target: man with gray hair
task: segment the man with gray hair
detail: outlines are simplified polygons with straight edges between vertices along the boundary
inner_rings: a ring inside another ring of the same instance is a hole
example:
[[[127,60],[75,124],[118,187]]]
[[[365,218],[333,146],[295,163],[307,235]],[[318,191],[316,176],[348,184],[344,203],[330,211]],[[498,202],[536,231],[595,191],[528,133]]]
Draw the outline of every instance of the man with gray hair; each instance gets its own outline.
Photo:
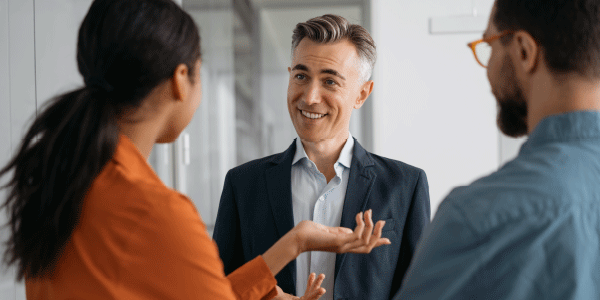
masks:
[[[373,90],[373,83],[370,79],[376,56],[375,45],[369,33],[361,26],[351,24],[341,16],[325,15],[297,25],[293,33],[292,52],[292,65],[288,68],[290,75],[287,100],[289,113],[298,137],[285,152],[253,161],[230,170],[226,177],[213,236],[218,246],[227,274],[263,252],[301,221],[310,220],[324,225],[355,228],[355,215],[363,210],[375,220],[385,220],[384,227],[366,223],[365,234],[374,230],[391,241],[391,245],[375,249],[368,255],[340,254],[320,252],[309,252],[301,255],[276,276],[280,290],[276,299],[298,299],[288,294],[302,296],[307,291],[316,296],[300,299],[316,299],[323,293],[322,299],[390,299],[398,290],[412,257],[419,237],[430,220],[430,210],[428,184],[424,170],[367,152],[350,134],[349,127],[352,111],[361,107]],[[318,280],[308,279],[311,273],[325,274],[321,289]]]

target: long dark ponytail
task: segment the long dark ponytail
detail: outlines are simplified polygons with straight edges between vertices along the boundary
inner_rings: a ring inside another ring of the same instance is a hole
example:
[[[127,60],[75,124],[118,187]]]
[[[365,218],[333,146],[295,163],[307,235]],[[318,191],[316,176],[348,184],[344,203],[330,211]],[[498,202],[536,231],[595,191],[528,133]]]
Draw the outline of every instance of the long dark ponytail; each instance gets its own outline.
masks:
[[[7,185],[8,197],[3,206],[8,210],[11,233],[3,259],[8,265],[17,264],[17,279],[45,276],[52,272],[67,242],[78,223],[83,200],[92,182],[113,155],[119,138],[118,119],[123,113],[137,108],[153,88],[171,77],[179,64],[186,64],[191,73],[200,57],[200,37],[193,19],[171,0],[96,0],[92,4],[79,30],[77,53],[78,66],[86,84],[83,88],[61,95],[50,101],[34,121],[24,137],[17,153],[0,172],[0,177],[12,173],[12,177]]]

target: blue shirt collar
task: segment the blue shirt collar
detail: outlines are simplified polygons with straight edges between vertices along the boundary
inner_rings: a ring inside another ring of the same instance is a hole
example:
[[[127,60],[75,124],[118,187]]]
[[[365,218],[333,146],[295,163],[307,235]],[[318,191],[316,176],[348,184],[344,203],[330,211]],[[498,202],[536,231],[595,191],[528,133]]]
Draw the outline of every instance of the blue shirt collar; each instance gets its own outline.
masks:
[[[352,157],[354,145],[354,140],[350,132],[348,138],[345,144],[335,165],[340,164],[347,168],[350,168],[351,164]],[[292,165],[294,165],[303,158],[309,159],[301,142],[299,136],[296,139],[296,151],[294,157],[292,161]]]
[[[578,111],[548,116],[541,121],[529,136],[528,140],[521,148],[521,152],[536,146],[548,143],[571,140],[584,139],[596,139],[600,138],[600,111]]]

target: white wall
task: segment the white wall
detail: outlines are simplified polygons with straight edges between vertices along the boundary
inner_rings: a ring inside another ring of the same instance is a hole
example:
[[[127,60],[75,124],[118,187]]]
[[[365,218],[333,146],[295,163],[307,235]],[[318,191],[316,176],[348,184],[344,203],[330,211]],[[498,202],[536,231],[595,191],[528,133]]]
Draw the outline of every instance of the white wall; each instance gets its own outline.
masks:
[[[0,141],[0,166],[4,166],[19,145],[21,139],[37,110],[43,103],[56,94],[81,85],[81,80],[76,68],[75,53],[77,30],[92,0],[46,0],[42,1],[26,0],[0,0]],[[0,268],[0,300],[25,299],[24,284],[14,282],[14,270],[9,270],[2,264]],[[6,213],[3,209],[0,213],[0,224],[6,223]],[[5,242],[9,231],[5,230],[0,233],[0,241]],[[6,192],[0,191],[0,202],[5,202]],[[0,246],[0,253],[4,253],[5,248],[3,242]]]
[[[35,56],[37,107],[40,108],[45,102],[59,94],[81,87],[84,83],[77,69],[76,52],[78,32],[81,23],[91,4],[92,0],[79,0],[75,1],[65,0],[45,0],[43,1],[35,1]]]
[[[485,69],[478,65],[466,43],[481,38],[484,28],[478,33],[464,33],[433,35],[429,33],[429,21],[431,17],[471,15],[474,3],[479,13],[488,16],[494,0],[477,1],[467,0],[372,0],[373,35],[378,47],[378,62],[374,73],[375,89],[373,120],[374,124],[374,147],[377,154],[396,159],[424,169],[428,175],[433,215],[442,200],[454,186],[466,184],[497,169],[500,161],[512,156],[518,147],[512,141],[503,139],[505,148],[501,149],[499,132],[496,127],[496,105],[487,80]]]
[[[11,135],[10,100],[10,95],[9,64],[10,60],[8,43],[9,37],[9,19],[8,0],[0,0],[0,142],[0,166],[4,166],[10,157],[11,149]],[[5,265],[0,265],[0,299],[15,299],[14,269],[7,269]],[[4,243],[8,237],[8,229],[3,227],[0,231],[0,254],[3,254],[5,248]],[[7,219],[5,210],[0,210],[0,224],[5,224]],[[0,190],[0,202],[4,200],[7,194],[4,190]],[[6,183],[6,179],[4,177],[0,182],[0,186]]]
[[[2,113],[3,117],[1,136],[3,142],[2,157],[0,157],[0,165],[4,166],[8,162],[10,155],[18,145],[20,137],[23,133],[23,126],[36,110],[35,85],[34,36],[34,21],[33,12],[34,4],[33,0],[10,0],[3,1],[0,13],[7,17],[0,18],[2,25],[2,34],[3,38],[0,43],[4,45],[0,69],[4,70],[1,79],[3,88],[2,107],[9,109]],[[14,269],[7,270],[5,265],[2,264],[0,280],[0,295],[6,295],[6,299],[24,299],[24,284],[15,284]],[[6,220],[6,213],[3,209],[0,213],[0,221],[4,224]],[[0,241],[4,242],[8,237],[8,231],[5,227]],[[0,250],[4,255],[5,246],[1,243]],[[6,199],[6,192],[2,191],[2,200]],[[3,178],[2,183],[6,182],[7,178]],[[4,118],[8,111],[8,118]]]

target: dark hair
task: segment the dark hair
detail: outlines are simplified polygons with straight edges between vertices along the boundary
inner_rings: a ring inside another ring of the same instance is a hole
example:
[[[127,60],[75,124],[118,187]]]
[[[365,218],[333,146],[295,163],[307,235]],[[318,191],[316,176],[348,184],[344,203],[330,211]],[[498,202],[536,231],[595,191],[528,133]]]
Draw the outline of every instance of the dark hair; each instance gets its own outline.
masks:
[[[346,19],[340,16],[331,14],[327,14],[322,16],[313,18],[305,22],[298,23],[293,31],[292,42],[292,54],[305,36],[312,41],[318,43],[331,43],[343,40],[348,40],[354,45],[361,62],[360,76],[362,81],[367,81],[371,76],[377,57],[375,44],[369,32],[363,27],[359,25],[349,23]]]
[[[200,39],[197,27],[192,18],[171,0],[94,0],[80,28],[77,47],[78,68],[86,84],[83,88],[61,95],[50,101],[28,130],[17,153],[0,172],[1,177],[13,171],[13,177],[4,188],[8,188],[8,197],[4,205],[8,211],[11,234],[3,260],[9,265],[17,264],[17,279],[46,276],[53,271],[57,261],[79,220],[82,203],[87,191],[95,178],[113,155],[119,138],[118,118],[125,112],[137,108],[153,88],[172,77],[179,64],[187,65],[191,79],[197,62],[200,58]]]
[[[545,55],[545,60],[550,70],[556,73],[564,73],[575,72],[585,76],[600,77],[600,1],[594,0],[496,0],[496,11],[493,20],[496,27],[500,30],[523,30],[529,33],[542,47]]]

